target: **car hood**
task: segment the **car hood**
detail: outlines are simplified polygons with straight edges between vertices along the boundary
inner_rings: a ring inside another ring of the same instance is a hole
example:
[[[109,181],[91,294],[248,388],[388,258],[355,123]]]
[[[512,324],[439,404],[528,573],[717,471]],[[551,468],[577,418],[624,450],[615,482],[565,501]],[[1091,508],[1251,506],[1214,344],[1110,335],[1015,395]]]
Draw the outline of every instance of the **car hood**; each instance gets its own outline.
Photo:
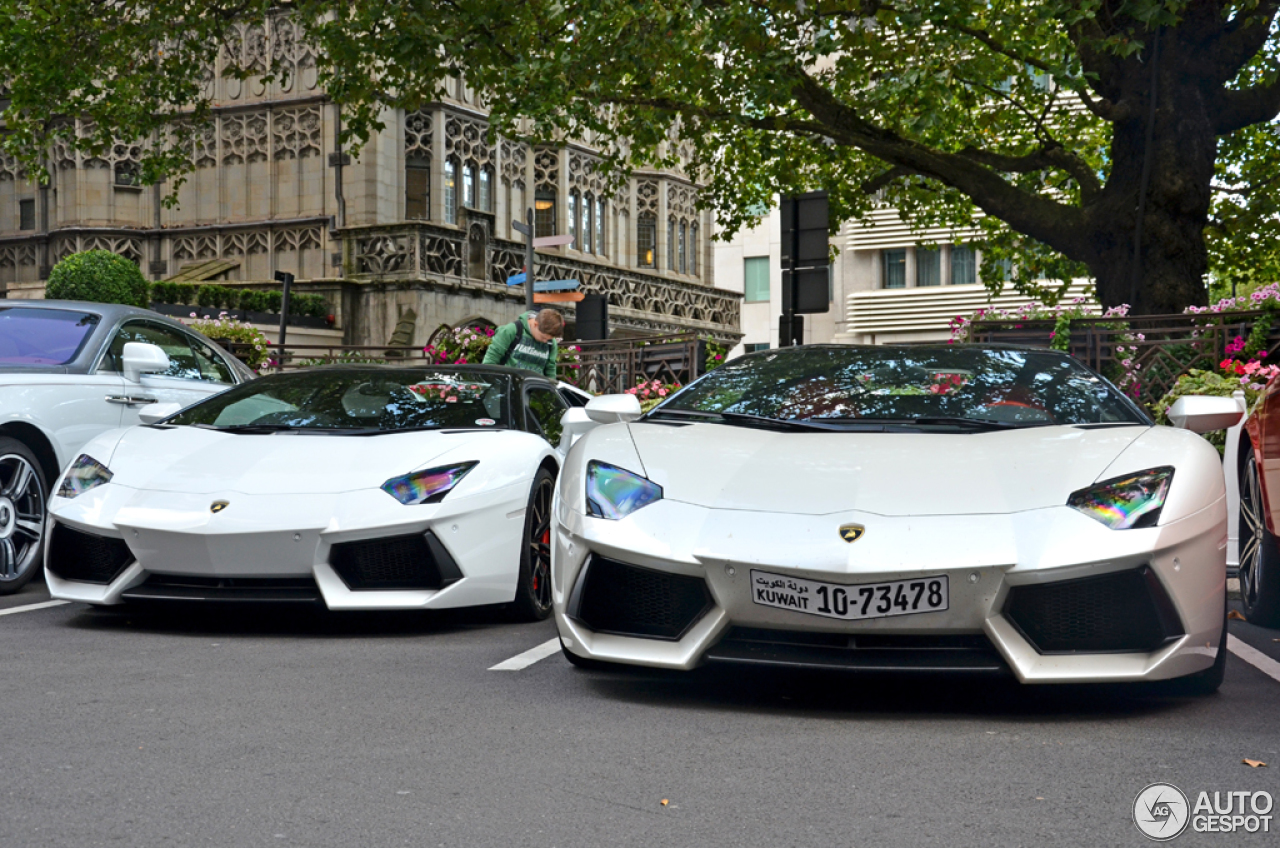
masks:
[[[237,492],[249,494],[310,494],[333,493],[378,487],[389,478],[450,461],[470,460],[496,447],[498,442],[523,435],[506,431],[425,431],[366,436],[350,436],[307,434],[238,434],[193,427],[143,427],[125,430],[110,457],[95,457],[113,472],[112,483],[152,491],[194,493]]]
[[[1151,429],[1143,425],[1092,429],[1063,426],[961,434],[945,433],[784,432],[707,423],[676,426],[636,422],[628,426],[646,476],[663,487],[663,498],[719,509],[818,514],[855,510],[882,515],[937,515],[1005,513],[1065,504],[1071,492],[1094,483],[1122,452]]]

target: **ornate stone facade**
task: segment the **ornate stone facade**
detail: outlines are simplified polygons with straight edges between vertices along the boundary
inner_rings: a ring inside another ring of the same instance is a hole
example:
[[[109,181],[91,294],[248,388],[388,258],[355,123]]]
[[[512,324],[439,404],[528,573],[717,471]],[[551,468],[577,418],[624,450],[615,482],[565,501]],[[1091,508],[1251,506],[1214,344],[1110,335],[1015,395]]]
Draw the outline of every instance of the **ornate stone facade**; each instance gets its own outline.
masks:
[[[56,143],[50,151],[52,185],[35,186],[11,159],[0,157],[0,288],[13,296],[34,294],[53,263],[78,250],[107,249],[134,259],[151,280],[170,276],[186,265],[215,258],[237,263],[225,278],[261,282],[284,270],[335,298],[334,310],[350,344],[380,344],[398,309],[414,304],[423,340],[438,325],[485,315],[503,321],[523,308],[523,293],[504,284],[523,264],[523,238],[511,226],[536,204],[540,233],[575,234],[575,245],[540,251],[539,277],[579,278],[585,291],[608,293],[613,327],[632,332],[699,330],[726,341],[738,338],[739,295],[714,289],[709,244],[688,232],[710,232],[710,216],[696,209],[696,187],[680,172],[646,172],[611,190],[598,167],[597,153],[587,144],[532,147],[490,134],[485,108],[462,80],[449,80],[447,97],[411,113],[386,114],[384,127],[353,159],[335,146],[341,114],[318,86],[315,56],[290,18],[280,14],[266,26],[233,25],[216,67],[205,69],[203,85],[214,106],[211,123],[181,133],[190,166],[170,207],[161,201],[174,185],[142,187],[137,178],[143,143],[120,143],[92,157]],[[243,81],[222,74],[231,60],[253,72]],[[653,242],[646,254],[635,230],[640,215]],[[287,71],[271,81],[264,78],[273,59]]]

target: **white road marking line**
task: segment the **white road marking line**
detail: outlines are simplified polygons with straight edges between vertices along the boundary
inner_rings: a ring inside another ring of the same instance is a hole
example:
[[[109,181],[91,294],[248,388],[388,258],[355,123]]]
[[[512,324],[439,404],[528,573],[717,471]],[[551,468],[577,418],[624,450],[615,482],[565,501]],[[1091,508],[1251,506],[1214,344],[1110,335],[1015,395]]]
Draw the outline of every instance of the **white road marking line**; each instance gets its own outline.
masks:
[[[8,615],[48,608],[67,604],[71,601],[61,600],[51,600],[49,601],[0,610],[0,616]]]
[[[494,671],[515,671],[524,669],[560,651],[560,642],[558,637],[550,639],[550,640],[496,665],[487,670]]]
[[[1232,635],[1228,635],[1227,648],[1239,658],[1252,665],[1275,680],[1280,681],[1280,663]]]

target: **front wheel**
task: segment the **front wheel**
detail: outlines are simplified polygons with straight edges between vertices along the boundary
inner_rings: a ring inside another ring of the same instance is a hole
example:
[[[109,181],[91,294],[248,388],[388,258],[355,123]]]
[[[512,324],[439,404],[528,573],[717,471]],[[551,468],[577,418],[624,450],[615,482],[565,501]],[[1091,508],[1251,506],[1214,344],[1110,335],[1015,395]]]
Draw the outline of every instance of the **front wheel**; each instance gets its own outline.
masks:
[[[545,468],[541,468],[535,476],[526,512],[520,557],[518,581],[513,607],[513,616],[519,621],[538,621],[546,619],[552,610],[552,600],[550,574],[551,548],[551,509],[555,477]]]
[[[0,595],[14,594],[24,587],[41,568],[47,505],[47,488],[38,460],[26,445],[16,439],[0,437]]]
[[[1245,616],[1250,623],[1267,627],[1280,627],[1280,540],[1267,529],[1258,464],[1254,453],[1250,451],[1241,475],[1240,490],[1239,539],[1239,576],[1242,607]]]

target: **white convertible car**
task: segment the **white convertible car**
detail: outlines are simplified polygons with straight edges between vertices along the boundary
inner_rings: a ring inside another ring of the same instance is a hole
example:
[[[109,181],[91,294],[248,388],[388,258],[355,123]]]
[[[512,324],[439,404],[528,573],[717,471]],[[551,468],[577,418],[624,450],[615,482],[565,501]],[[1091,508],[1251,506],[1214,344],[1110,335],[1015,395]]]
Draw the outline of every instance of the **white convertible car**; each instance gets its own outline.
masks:
[[[550,503],[561,456],[556,446],[566,405],[552,382],[516,369],[479,366],[336,366],[262,377],[180,411],[159,406],[142,410],[154,424],[109,432],[89,442],[54,487],[45,569],[52,597],[102,605],[144,600],[321,601],[334,610],[412,609],[510,603],[525,620],[550,614],[549,559]]]
[[[1010,673],[1026,683],[1172,680],[1174,691],[1206,692],[1218,689],[1224,670],[1226,502],[1221,461],[1212,446],[1192,432],[1228,427],[1241,417],[1232,398],[1185,398],[1170,413],[1186,430],[1158,426],[1106,381],[1064,354],[1015,348],[812,346],[748,354],[711,372],[644,416],[620,396],[598,398],[565,419],[623,420],[582,433],[562,469],[555,505],[552,581],[556,619],[566,658],[580,666],[628,664],[687,670],[710,661],[860,669]]]

